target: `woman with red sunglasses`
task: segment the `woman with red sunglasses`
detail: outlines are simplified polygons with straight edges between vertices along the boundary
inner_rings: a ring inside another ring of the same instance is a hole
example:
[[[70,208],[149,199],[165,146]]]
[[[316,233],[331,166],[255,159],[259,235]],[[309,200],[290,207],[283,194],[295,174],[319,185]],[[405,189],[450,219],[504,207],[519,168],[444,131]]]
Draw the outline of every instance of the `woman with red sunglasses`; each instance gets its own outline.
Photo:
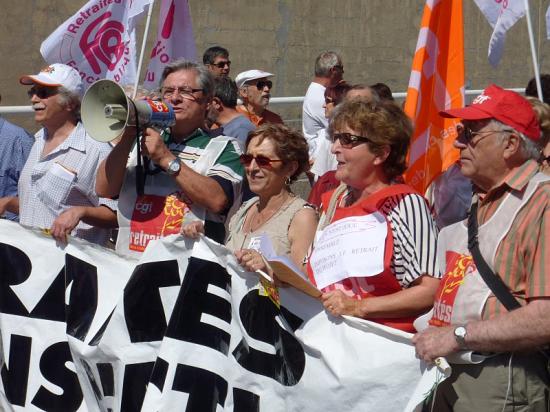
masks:
[[[313,238],[317,224],[317,211],[291,192],[290,184],[309,167],[308,146],[302,134],[284,125],[267,123],[259,127],[248,135],[245,154],[241,155],[241,159],[251,191],[258,196],[244,203],[229,222],[229,234],[225,246],[234,251],[239,262],[246,270],[270,272],[264,260],[257,247],[269,239],[270,246],[277,256],[287,256],[299,268],[303,268],[303,262]],[[199,223],[194,222],[182,228],[182,234],[195,238],[203,231]]]
[[[435,292],[439,282],[436,255],[437,230],[425,199],[410,187],[399,183],[406,168],[406,158],[413,126],[401,109],[392,102],[369,103],[361,100],[345,101],[335,108],[329,124],[329,136],[332,141],[331,149],[337,160],[336,178],[342,182],[338,188],[322,195],[322,212],[307,270],[309,278],[322,292],[323,305],[333,316],[348,315],[363,318],[409,332],[414,332],[413,320],[432,306]]]

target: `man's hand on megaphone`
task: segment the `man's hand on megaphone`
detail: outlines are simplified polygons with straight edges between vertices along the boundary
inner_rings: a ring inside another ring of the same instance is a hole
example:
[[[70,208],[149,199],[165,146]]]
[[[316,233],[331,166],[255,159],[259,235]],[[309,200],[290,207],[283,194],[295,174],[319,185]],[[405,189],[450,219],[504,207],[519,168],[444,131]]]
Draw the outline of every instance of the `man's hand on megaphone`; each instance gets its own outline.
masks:
[[[146,128],[143,134],[143,137],[141,141],[141,145],[143,154],[148,157],[156,164],[165,169],[167,169],[168,165],[175,157],[165,144],[158,130],[154,128]]]

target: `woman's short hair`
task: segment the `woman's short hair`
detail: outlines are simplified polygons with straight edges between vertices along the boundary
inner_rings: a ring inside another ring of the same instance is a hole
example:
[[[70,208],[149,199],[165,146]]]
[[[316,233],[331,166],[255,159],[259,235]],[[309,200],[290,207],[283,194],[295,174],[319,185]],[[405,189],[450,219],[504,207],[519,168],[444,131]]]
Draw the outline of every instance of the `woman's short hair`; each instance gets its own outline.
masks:
[[[278,157],[283,160],[283,164],[287,164],[294,161],[297,162],[298,166],[295,172],[290,178],[291,182],[295,181],[301,173],[309,170],[309,162],[308,145],[302,133],[285,125],[279,124],[267,123],[260,126],[256,129],[250,132],[246,141],[246,149],[251,141],[254,137],[259,137],[259,144],[265,139],[269,139],[275,145],[275,152]]]
[[[324,94],[325,98],[329,98],[332,99],[333,103],[336,105],[342,102],[347,93],[352,87],[350,84],[344,81],[342,81],[334,86],[330,86],[326,88]]]
[[[390,153],[382,165],[383,170],[387,178],[393,179],[402,174],[407,168],[406,158],[413,130],[412,123],[400,107],[390,101],[382,101],[376,104],[358,100],[345,101],[334,109],[329,125],[329,134],[332,138],[334,133],[347,127],[359,135],[367,137],[371,140],[368,144],[371,151],[376,155],[382,155],[384,146],[390,146]]]

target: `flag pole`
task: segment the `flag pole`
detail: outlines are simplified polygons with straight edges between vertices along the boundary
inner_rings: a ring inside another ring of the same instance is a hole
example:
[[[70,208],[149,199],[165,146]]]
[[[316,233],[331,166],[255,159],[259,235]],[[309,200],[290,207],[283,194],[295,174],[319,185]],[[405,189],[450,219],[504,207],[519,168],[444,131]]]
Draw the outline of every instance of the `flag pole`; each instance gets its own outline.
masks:
[[[528,0],[524,0],[524,5],[525,5],[527,25],[532,56],[533,64],[535,79],[539,100],[543,101],[542,91],[540,78],[539,69],[535,47],[534,37],[533,32],[530,14],[529,4]]]
[[[140,54],[139,59],[134,87],[134,90],[132,95],[132,99],[135,99],[137,93],[140,77],[142,64],[148,35],[150,24],[152,13],[154,7],[155,1],[151,0],[148,11],[144,32]]]

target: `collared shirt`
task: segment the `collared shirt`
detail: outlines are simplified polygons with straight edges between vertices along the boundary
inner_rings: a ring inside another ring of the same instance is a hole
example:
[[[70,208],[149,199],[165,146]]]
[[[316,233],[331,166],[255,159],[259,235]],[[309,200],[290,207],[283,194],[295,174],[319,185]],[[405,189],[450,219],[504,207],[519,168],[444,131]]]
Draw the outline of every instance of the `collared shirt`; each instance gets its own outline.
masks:
[[[503,280],[507,284],[514,295],[521,302],[533,298],[550,296],[550,255],[548,245],[548,237],[550,233],[550,183],[546,182],[539,186],[528,203],[516,216],[509,231],[499,244],[494,258],[494,270]],[[478,216],[479,226],[489,220],[498,208],[508,193],[515,192],[520,193],[524,191],[529,181],[538,171],[538,165],[534,160],[529,160],[509,173],[499,186],[480,197]],[[488,300],[482,317],[489,318],[507,311],[495,297],[491,295]]]
[[[34,137],[21,127],[15,125],[0,117],[0,197],[13,197],[18,195],[18,191],[17,187],[21,171],[26,161],[34,141]],[[6,212],[4,215],[7,219],[17,221],[19,216],[10,212]]]
[[[315,82],[311,82],[308,88],[304,98],[302,110],[302,127],[303,133],[310,147],[310,155],[312,154],[315,148],[315,141],[319,132],[327,128],[328,126],[328,120],[325,116],[324,106],[325,102],[324,94],[326,89],[323,85]]]
[[[257,126],[259,126],[265,123],[273,123],[284,124],[282,118],[277,114],[266,109],[264,111],[261,116],[255,114],[250,112],[244,105],[237,105],[236,110],[248,118],[251,122]]]
[[[116,201],[109,199],[99,198],[95,192],[95,185],[97,170],[100,163],[109,153],[112,147],[107,143],[101,143],[94,140],[87,134],[82,124],[78,123],[74,129],[62,143],[46,156],[42,155],[47,138],[47,133],[45,129],[39,130],[35,135],[36,141],[32,148],[19,180],[20,216],[20,223],[25,226],[49,229],[56,218],[62,213],[72,207],[77,206],[97,207],[102,204],[116,211]],[[94,243],[105,244],[109,235],[109,230],[91,226],[81,221],[70,235],[82,238]]]

